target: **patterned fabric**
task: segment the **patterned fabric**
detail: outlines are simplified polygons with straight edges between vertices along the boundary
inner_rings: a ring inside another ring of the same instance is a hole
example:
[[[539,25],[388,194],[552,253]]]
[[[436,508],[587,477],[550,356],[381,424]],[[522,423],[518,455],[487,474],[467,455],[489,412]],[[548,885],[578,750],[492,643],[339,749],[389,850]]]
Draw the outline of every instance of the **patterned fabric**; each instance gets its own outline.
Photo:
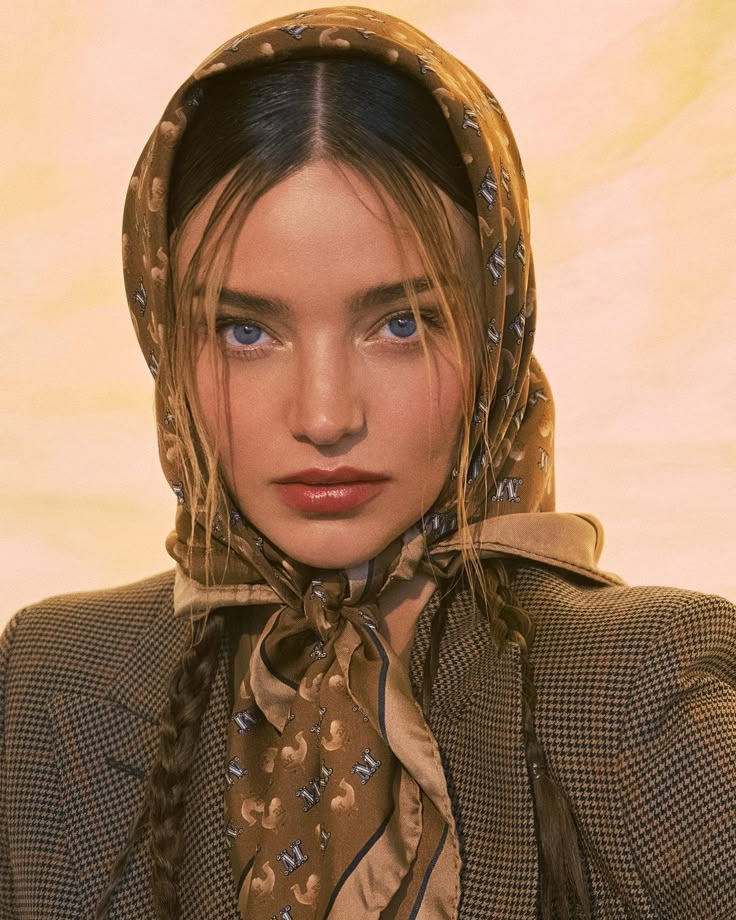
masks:
[[[432,507],[414,525],[358,570],[339,572],[315,572],[284,553],[250,525],[230,493],[217,513],[213,553],[208,555],[204,514],[186,488],[191,479],[182,468],[170,379],[160,371],[171,318],[177,315],[172,293],[166,199],[178,142],[207,99],[207,83],[225,70],[291,58],[308,51],[366,54],[409,76],[431,94],[444,115],[477,193],[477,218],[483,265],[484,343],[492,361],[477,384],[466,506],[474,541],[481,555],[496,555],[500,519],[524,515],[521,531],[554,514],[553,402],[547,381],[532,352],[536,318],[536,297],[525,177],[515,140],[497,99],[473,72],[408,22],[357,5],[300,12],[263,23],[230,39],[208,57],[175,93],[140,156],[130,182],[123,222],[123,256],[126,290],[139,342],[155,380],[162,464],[178,500],[176,528],[166,545],[180,569],[189,614],[222,604],[230,590],[229,606],[260,604],[270,593],[279,604],[254,655],[236,655],[237,679],[243,686],[232,715],[225,807],[233,870],[243,917],[267,920],[277,911],[288,920],[294,898],[315,916],[324,909],[367,916],[456,917],[459,894],[459,844],[439,754],[395,654],[377,629],[379,595],[395,580],[410,580],[419,572],[452,576],[462,564],[457,531],[455,467]],[[580,521],[556,514],[556,556],[580,555]],[[323,727],[340,731],[344,743],[329,749]],[[526,552],[510,528],[504,538],[518,555]],[[214,560],[216,588],[207,583],[205,559]],[[621,581],[598,571],[595,578],[608,585]],[[492,449],[485,454],[483,431]]]
[[[251,657],[242,642],[235,660],[234,675],[246,674],[236,692],[235,716],[231,719],[226,807],[241,914],[245,917],[273,917],[274,904],[282,917],[453,917],[459,897],[460,854],[447,843],[457,835],[439,753],[401,668],[389,664],[390,647],[378,632],[375,605],[344,604],[345,580],[323,578],[310,588],[304,600],[305,616],[287,606],[277,611],[266,626]],[[261,713],[278,712],[277,727]],[[373,645],[363,642],[363,631],[369,630]],[[250,662],[266,665],[248,670]]]
[[[551,566],[532,563],[521,566],[512,585],[522,604],[539,618],[532,656],[538,693],[537,726],[553,770],[572,801],[577,816],[595,920],[730,920],[736,913],[736,607],[723,597],[658,586],[605,586]],[[0,916],[5,920],[53,920],[91,917],[142,797],[157,745],[157,721],[165,705],[166,678],[190,640],[190,625],[174,614],[173,571],[122,588],[50,598],[17,614],[0,638]],[[500,656],[488,641],[487,626],[465,589],[448,607],[429,721],[443,760],[462,852],[460,917],[464,920],[533,920],[537,887],[533,816],[524,789],[526,769],[520,714],[521,686],[518,647],[511,642]],[[227,755],[227,722],[232,704],[229,646],[223,642],[208,710],[204,717],[184,820],[184,860],[180,883],[183,919],[237,920],[240,916],[222,833],[221,799]],[[116,890],[109,920],[153,920],[147,830]],[[434,595],[420,616],[411,653],[410,674],[416,693],[437,601]]]

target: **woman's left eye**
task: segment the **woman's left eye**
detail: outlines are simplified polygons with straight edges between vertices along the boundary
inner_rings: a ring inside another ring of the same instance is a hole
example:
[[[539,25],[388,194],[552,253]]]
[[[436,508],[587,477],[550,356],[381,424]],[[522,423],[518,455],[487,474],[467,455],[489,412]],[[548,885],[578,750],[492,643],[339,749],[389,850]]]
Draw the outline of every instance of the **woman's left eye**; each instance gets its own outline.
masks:
[[[400,338],[407,338],[412,336],[417,330],[417,325],[414,316],[409,313],[404,315],[396,316],[387,321],[386,326],[390,329],[391,333]]]
[[[394,315],[385,321],[383,328],[388,328],[390,335],[386,338],[408,339],[412,338],[417,332],[417,321],[411,311],[408,311],[403,313]],[[439,317],[434,313],[430,311],[420,311],[420,316],[422,324],[425,328],[429,328],[440,325]]]

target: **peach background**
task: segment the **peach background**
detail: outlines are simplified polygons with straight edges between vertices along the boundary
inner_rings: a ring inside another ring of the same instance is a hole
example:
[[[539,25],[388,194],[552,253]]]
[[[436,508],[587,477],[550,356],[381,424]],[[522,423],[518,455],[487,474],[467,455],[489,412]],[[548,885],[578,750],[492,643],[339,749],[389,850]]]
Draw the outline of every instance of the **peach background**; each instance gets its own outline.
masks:
[[[736,598],[732,534],[736,508],[735,288],[736,126],[733,116],[736,45],[736,5],[729,0],[595,0],[528,0],[524,3],[384,1],[378,8],[410,20],[471,66],[498,96],[516,135],[529,183],[539,309],[536,349],[555,393],[558,510],[593,512],[603,522],[607,539],[600,564],[634,584],[671,584]],[[0,512],[4,586],[0,625],[21,605],[56,592],[115,585],[171,566],[162,544],[173,523],[175,502],[159,468],[155,447],[150,376],[135,341],[122,288],[120,227],[125,190],[137,156],[175,88],[223,40],[269,17],[310,7],[285,3],[164,0],[123,4],[107,0],[6,5],[2,34],[4,157],[0,391],[3,403]]]

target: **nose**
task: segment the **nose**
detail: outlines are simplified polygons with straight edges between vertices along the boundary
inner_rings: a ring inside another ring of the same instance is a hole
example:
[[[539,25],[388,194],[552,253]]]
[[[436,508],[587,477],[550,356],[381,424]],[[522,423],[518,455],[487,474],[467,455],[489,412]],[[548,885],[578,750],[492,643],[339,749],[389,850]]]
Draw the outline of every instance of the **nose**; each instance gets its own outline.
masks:
[[[345,347],[324,345],[320,347],[314,346],[295,360],[294,384],[289,409],[289,423],[293,436],[298,440],[307,440],[318,446],[331,446],[340,443],[343,439],[360,434],[364,430],[366,422],[364,393],[356,360]]]

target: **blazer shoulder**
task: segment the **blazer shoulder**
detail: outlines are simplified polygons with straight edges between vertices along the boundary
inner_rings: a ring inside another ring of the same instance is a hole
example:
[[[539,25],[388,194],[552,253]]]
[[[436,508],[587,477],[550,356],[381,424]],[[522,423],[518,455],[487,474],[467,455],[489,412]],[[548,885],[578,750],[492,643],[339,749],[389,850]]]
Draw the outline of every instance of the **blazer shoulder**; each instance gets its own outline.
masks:
[[[607,864],[606,872],[625,901],[637,906],[626,913],[681,920],[702,916],[725,918],[736,916],[736,889],[722,883],[736,872],[736,761],[732,755],[736,725],[736,605],[720,595],[660,585],[591,586],[535,565],[519,572],[517,594],[538,624],[531,649],[537,704],[535,712],[537,731],[553,773],[566,791],[581,824],[592,863]]]
[[[32,679],[34,674],[53,673],[60,687],[77,677],[85,688],[104,684],[120,665],[121,660],[151,628],[154,623],[163,617],[169,617],[173,621],[173,595],[174,569],[122,585],[103,589],[64,593],[48,597],[24,607],[15,613],[0,636],[0,670],[11,672],[21,679]]]
[[[736,606],[721,596],[694,592],[681,607],[669,615],[632,672],[626,710],[621,721],[619,753],[620,802],[626,820],[630,851],[638,856],[640,874],[645,880],[657,915],[679,920],[697,916],[725,918],[736,916],[736,887],[723,882],[736,876],[736,759],[733,752],[736,733]]]
[[[668,635],[674,637],[701,631],[704,636],[723,630],[728,634],[736,618],[736,605],[723,596],[690,589],[659,585],[601,585],[540,565],[520,567],[513,586],[521,603],[533,616],[538,627],[532,652],[544,663],[556,661],[568,668],[577,662],[588,667],[600,651],[606,670],[617,667],[628,669],[640,656],[666,644]]]
[[[706,660],[736,663],[736,605],[725,597],[700,591],[659,585],[594,586],[536,565],[519,571],[515,586],[521,605],[531,613],[537,626],[529,655],[539,696],[539,718],[577,719],[582,728],[614,730],[630,717],[631,702],[657,689],[664,707],[684,668]]]

